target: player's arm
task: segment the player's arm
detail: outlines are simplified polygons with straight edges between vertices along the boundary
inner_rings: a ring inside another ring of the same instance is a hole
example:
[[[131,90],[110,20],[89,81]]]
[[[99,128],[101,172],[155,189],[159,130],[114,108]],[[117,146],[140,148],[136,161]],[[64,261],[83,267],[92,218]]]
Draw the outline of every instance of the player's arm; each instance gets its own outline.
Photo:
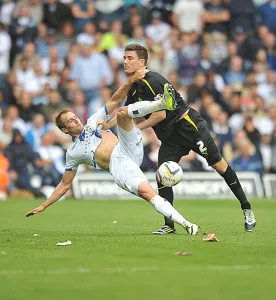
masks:
[[[106,104],[106,108],[109,114],[111,114],[115,108],[117,108],[120,103],[126,98],[129,91],[133,83],[140,81],[144,78],[146,70],[144,68],[140,68],[142,69],[137,70],[133,75],[128,78],[127,82],[126,82],[113,94],[111,98]]]
[[[143,121],[137,125],[137,129],[138,128],[141,130],[154,126],[162,121],[166,118],[166,111],[164,110],[156,112],[155,112],[151,114],[151,115],[147,120]]]
[[[61,181],[57,186],[49,198],[40,206],[27,213],[26,216],[27,217],[31,216],[40,212],[43,212],[46,208],[54,203],[60,199],[70,188],[72,184],[72,182],[76,174],[77,170],[72,170],[70,171],[65,171],[64,173]]]
[[[147,120],[143,121],[136,126],[141,130],[154,126],[162,121],[166,118],[166,110],[162,110],[162,111],[155,112],[151,114],[149,118]],[[164,86],[159,81],[154,78],[153,79],[148,81],[146,87],[144,88],[149,88],[153,94],[154,97],[159,94],[163,94],[164,92]]]
[[[140,68],[142,69],[137,70],[133,75],[129,77],[127,82],[122,85],[112,96],[110,100],[106,103],[105,108],[105,116],[98,114],[100,115],[96,117],[97,121],[97,125],[101,125],[102,129],[107,130],[117,125],[117,116],[116,116],[107,123],[106,120],[106,116],[110,115],[119,105],[127,96],[130,89],[133,83],[140,81],[144,78],[146,72],[145,68]]]

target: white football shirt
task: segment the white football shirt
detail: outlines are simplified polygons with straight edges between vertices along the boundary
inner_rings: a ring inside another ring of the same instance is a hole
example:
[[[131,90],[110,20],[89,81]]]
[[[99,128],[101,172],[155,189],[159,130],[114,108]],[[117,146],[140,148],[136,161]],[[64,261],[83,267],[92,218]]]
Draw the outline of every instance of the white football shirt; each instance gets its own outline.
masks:
[[[94,159],[94,155],[97,148],[101,142],[102,137],[97,127],[96,122],[101,120],[108,121],[109,117],[108,112],[106,106],[104,106],[89,118],[86,125],[85,125],[83,130],[79,137],[73,139],[74,144],[73,144],[67,149],[66,158],[66,164],[65,171],[77,170],[78,166],[81,164],[85,164],[93,167],[99,170],[101,170]],[[111,130],[106,130],[109,132]]]

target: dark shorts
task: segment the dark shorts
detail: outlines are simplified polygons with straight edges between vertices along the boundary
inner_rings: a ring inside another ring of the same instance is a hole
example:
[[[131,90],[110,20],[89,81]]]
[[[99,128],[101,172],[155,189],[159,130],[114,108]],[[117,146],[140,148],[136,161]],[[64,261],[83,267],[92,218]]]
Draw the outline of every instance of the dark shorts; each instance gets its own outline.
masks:
[[[198,112],[191,108],[190,107],[188,115],[184,118],[178,121],[174,125],[174,129],[172,135],[167,139],[162,142],[159,152],[158,163],[159,165],[166,161],[172,160],[173,161],[179,162],[182,156],[186,155],[192,150],[200,155],[205,158],[210,166],[215,164],[220,161],[222,157],[216,144],[210,133],[205,120],[200,116]]]

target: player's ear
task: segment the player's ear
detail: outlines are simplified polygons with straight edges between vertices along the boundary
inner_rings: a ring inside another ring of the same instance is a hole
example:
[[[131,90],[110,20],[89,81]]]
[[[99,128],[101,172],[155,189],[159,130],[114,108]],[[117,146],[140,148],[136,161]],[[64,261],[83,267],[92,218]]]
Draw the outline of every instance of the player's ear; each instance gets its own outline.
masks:
[[[145,59],[140,59],[140,67],[145,67]]]
[[[68,130],[65,128],[61,128],[61,131],[66,134],[68,134]]]

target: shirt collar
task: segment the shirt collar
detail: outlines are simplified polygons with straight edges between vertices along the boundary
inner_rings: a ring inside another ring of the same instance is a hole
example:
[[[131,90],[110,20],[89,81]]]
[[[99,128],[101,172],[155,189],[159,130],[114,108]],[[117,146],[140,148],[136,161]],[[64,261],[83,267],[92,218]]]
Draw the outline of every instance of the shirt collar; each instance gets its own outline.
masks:
[[[76,138],[72,138],[73,143],[74,142],[78,139],[81,141],[84,141],[85,139],[85,130],[83,130],[81,134],[77,137]]]

